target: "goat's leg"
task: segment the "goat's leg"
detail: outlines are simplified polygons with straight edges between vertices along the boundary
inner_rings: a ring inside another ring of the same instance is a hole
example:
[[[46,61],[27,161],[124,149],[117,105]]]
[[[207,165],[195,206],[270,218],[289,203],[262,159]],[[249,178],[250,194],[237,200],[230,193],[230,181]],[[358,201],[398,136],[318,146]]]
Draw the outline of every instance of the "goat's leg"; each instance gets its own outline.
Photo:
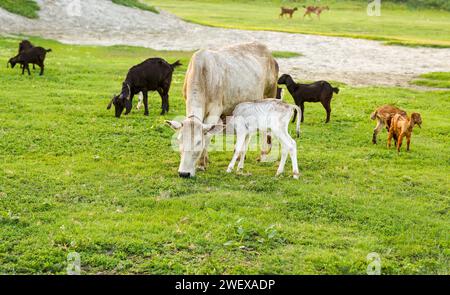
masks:
[[[382,120],[377,118],[377,124],[374,130],[373,131],[372,143],[375,144],[377,143],[377,136],[381,130],[384,124]]]
[[[399,135],[397,145],[397,151],[400,152],[400,150],[402,143],[404,135],[403,133]]]
[[[304,120],[304,112],[305,114],[304,109],[304,102],[302,102],[300,103],[301,115],[301,121],[303,124]]]
[[[162,107],[161,105],[162,110],[160,115],[164,115],[169,109],[169,102],[168,89],[161,88],[157,88],[159,89],[157,90],[161,97],[162,101]]]
[[[41,77],[44,73],[44,64],[38,64],[40,68],[40,75]]]
[[[235,151],[231,161],[228,167],[227,172],[228,173],[232,172],[233,170],[238,157],[244,149],[246,136],[247,135],[242,132],[238,132],[237,134],[237,138],[235,147]]]
[[[29,69],[29,64],[27,64],[29,63],[25,64],[25,67],[27,71],[29,76],[31,75],[30,68]]]
[[[24,75],[25,70],[25,66],[23,63],[21,66],[22,71],[22,75]]]
[[[322,104],[326,111],[326,115],[327,114],[325,123],[329,123],[330,119],[331,111],[330,100],[326,100],[328,101],[321,101]]]
[[[149,116],[148,103],[148,91],[144,90],[143,92],[142,90],[143,97],[144,107],[145,111],[144,109],[144,114],[145,116]]]

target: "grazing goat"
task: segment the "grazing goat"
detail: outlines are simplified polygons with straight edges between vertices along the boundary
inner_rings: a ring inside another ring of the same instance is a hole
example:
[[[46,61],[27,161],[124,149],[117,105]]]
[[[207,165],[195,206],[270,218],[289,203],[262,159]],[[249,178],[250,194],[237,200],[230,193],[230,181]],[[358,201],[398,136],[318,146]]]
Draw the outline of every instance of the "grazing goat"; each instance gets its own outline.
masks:
[[[284,73],[278,80],[278,84],[286,85],[289,92],[293,98],[297,106],[299,106],[301,110],[301,122],[305,121],[304,120],[304,102],[321,102],[326,111],[327,114],[326,121],[327,124],[330,120],[331,110],[331,100],[333,96],[333,92],[337,94],[339,93],[339,88],[335,88],[331,86],[328,82],[324,81],[318,81],[311,84],[301,84],[295,83],[291,76]],[[297,115],[296,111],[294,115],[293,122],[294,122]]]
[[[30,41],[26,40],[22,40],[19,44],[18,54],[19,54],[24,51],[30,49],[34,47],[34,46]],[[33,64],[33,70],[35,70],[35,64]],[[23,68],[23,65],[20,67]]]
[[[403,116],[407,115],[405,111],[391,105],[383,105],[375,110],[371,115],[371,119],[373,120],[377,119],[377,124],[374,130],[373,131],[372,143],[375,144],[377,143],[377,136],[385,124],[387,131],[389,131],[391,125],[391,121],[393,117],[397,114],[399,114]],[[395,134],[394,133],[394,138],[395,142],[397,142],[397,138]]]
[[[325,10],[329,10],[329,7],[327,6],[320,7],[318,6],[311,6],[305,7],[304,5],[305,11],[305,12],[303,16],[304,19],[307,14],[311,19],[311,13],[315,13],[320,21],[320,14]]]
[[[275,137],[278,138],[282,146],[282,154],[280,163],[276,174],[277,176],[283,173],[288,153],[292,161],[293,171],[293,177],[298,180],[299,174],[297,159],[297,148],[296,141],[292,139],[288,132],[289,122],[294,110],[301,112],[298,106],[290,105],[283,102],[277,99],[266,99],[266,100],[251,102],[246,102],[238,104],[233,112],[233,116],[230,122],[235,129],[237,137],[234,155],[228,167],[227,172],[229,173],[233,171],[236,162],[239,156],[238,171],[242,170],[244,166],[245,155],[247,151],[250,140],[252,134],[258,131],[263,131],[267,132],[270,130]],[[296,127],[297,136],[300,136],[300,123],[299,116]]]
[[[285,14],[290,16],[291,19],[295,11],[296,11],[299,9],[296,7],[292,9],[290,8],[281,7],[281,12],[279,16],[280,17],[284,17]]]
[[[22,68],[22,74],[24,74],[25,69],[27,70],[29,75],[31,75],[29,67],[29,64],[37,64],[40,68],[40,75],[42,76],[44,73],[44,63],[47,53],[53,51],[50,49],[45,49],[41,47],[32,47],[32,48],[24,50],[16,56],[12,58],[7,62],[7,68],[10,63],[12,68],[14,68],[16,64],[21,64]]]
[[[422,119],[420,113],[412,113],[410,117],[399,114],[394,115],[392,119],[389,131],[387,145],[389,149],[391,145],[391,140],[394,135],[397,137],[397,150],[399,153],[401,147],[403,138],[406,136],[407,142],[407,152],[410,148],[411,134],[412,136],[413,127],[417,124],[421,129]]]
[[[115,115],[118,119],[120,117],[124,109],[126,109],[125,116],[132,110],[132,100],[135,94],[142,93],[145,110],[144,115],[149,116],[148,105],[148,91],[157,91],[161,97],[162,101],[162,115],[169,111],[169,92],[173,73],[175,68],[182,64],[178,61],[172,64],[170,64],[162,58],[151,58],[131,68],[128,73],[125,80],[122,84],[122,89],[120,95],[114,95],[107,107],[108,111],[114,103],[115,108]]]

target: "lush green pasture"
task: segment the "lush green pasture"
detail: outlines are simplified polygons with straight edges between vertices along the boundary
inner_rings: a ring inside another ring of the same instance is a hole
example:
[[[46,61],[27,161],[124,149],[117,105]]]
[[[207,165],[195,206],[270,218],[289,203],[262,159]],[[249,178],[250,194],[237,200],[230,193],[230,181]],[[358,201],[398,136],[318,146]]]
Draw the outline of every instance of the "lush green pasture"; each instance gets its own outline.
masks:
[[[372,39],[385,41],[390,44],[395,44],[413,46],[421,45],[439,47],[450,47],[450,12],[446,11],[420,9],[412,9],[404,5],[382,2],[381,11],[381,16],[368,17],[366,10],[367,2],[361,1],[345,1],[323,0],[320,4],[310,1],[300,1],[296,2],[259,0],[255,1],[209,0],[187,0],[183,1],[171,0],[144,0],[148,3],[174,13],[184,19],[196,23],[213,26],[254,30],[265,30],[350,37]],[[311,20],[307,17],[303,19],[304,10],[302,6],[311,4],[322,5],[329,5],[330,11],[323,12],[320,22],[314,14]],[[293,19],[279,19],[280,6],[291,7],[297,6],[299,10],[294,15]]]
[[[159,13],[154,7],[141,2],[138,0],[112,0],[112,2],[117,4],[124,5],[130,7],[137,8],[149,11],[156,13]]]
[[[414,80],[413,83],[417,85],[430,87],[445,88],[450,88],[450,72],[431,72],[433,73],[429,73],[421,75],[418,79]]]
[[[450,92],[421,92],[397,88],[355,88],[340,84],[341,92],[334,100],[331,124],[324,124],[325,113],[319,104],[307,104],[301,139],[297,140],[301,179],[297,181],[291,178],[288,160],[286,176],[274,178],[277,163],[256,163],[257,151],[247,156],[245,175],[225,174],[226,167],[233,151],[211,153],[211,166],[192,180],[180,179],[177,174],[179,155],[171,149],[172,131],[164,125],[164,120],[185,114],[181,92],[184,74],[191,54],[180,52],[158,52],[142,48],[66,46],[50,41],[32,38],[31,42],[54,50],[48,55],[46,76],[21,76],[18,69],[0,68],[0,273],[65,273],[67,253],[75,251],[81,254],[82,273],[213,274],[263,273],[366,274],[368,252],[380,254],[383,274],[449,273],[449,173]],[[159,116],[161,99],[154,93],[150,99],[150,117],[143,117],[143,111],[134,111],[128,116],[116,120],[106,106],[113,92],[117,91],[129,67],[151,56],[160,56],[172,62],[180,58],[184,65],[175,71],[169,116]],[[385,149],[386,133],[381,133],[379,145],[371,145],[373,122],[368,118],[375,107],[385,103],[395,103],[409,111],[419,111],[423,117],[423,128],[414,130],[411,153]],[[19,39],[0,39],[0,59],[5,61],[16,52]]]
[[[13,13],[21,15],[30,18],[38,18],[38,14],[39,8],[38,4],[33,0],[0,0],[0,7]]]

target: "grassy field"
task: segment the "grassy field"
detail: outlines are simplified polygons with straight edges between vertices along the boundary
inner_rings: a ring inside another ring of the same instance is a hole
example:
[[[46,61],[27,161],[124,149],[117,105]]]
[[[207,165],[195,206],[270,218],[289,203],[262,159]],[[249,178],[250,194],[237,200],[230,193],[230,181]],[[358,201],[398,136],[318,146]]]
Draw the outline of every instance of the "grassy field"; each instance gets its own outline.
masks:
[[[0,0],[0,7],[13,13],[21,15],[30,18],[38,18],[38,14],[39,8],[38,4],[33,0]]]
[[[124,5],[130,7],[137,8],[149,11],[156,13],[160,13],[154,7],[141,2],[138,0],[112,0],[112,2],[117,4]]]
[[[434,73],[429,73],[421,75],[420,75],[419,79],[414,80],[412,83],[417,85],[430,87],[445,88],[450,88],[450,72],[432,72]]]
[[[255,1],[209,0],[187,0],[183,1],[169,0],[142,0],[148,3],[169,11],[188,21],[205,25],[221,27],[255,30],[265,30],[349,37],[371,39],[384,41],[388,44],[414,46],[450,47],[450,12],[446,11],[420,9],[412,9],[402,5],[382,2],[381,17],[369,17],[366,12],[367,3],[360,1],[341,1],[327,0],[321,1],[319,5],[328,5],[330,10],[323,13],[320,22],[314,15],[312,20],[307,18],[303,20],[303,4],[316,4],[311,1],[303,1],[295,2],[260,0]],[[299,9],[292,19],[282,19],[278,17],[281,5],[289,7],[299,6]]]
[[[295,181],[287,174],[279,179],[275,178],[276,163],[256,163],[257,151],[248,154],[245,172],[252,175],[229,175],[224,172],[233,152],[212,152],[210,168],[190,181],[177,176],[179,155],[170,148],[173,132],[164,125],[164,120],[185,114],[181,92],[184,75],[191,53],[181,52],[159,52],[141,48],[68,46],[45,40],[30,39],[34,43],[54,50],[48,55],[46,76],[21,76],[18,69],[0,68],[0,264],[0,273],[65,273],[68,253],[75,251],[81,255],[82,273],[209,274],[271,273],[288,274],[366,274],[368,252],[380,254],[383,274],[449,274],[449,203],[450,146],[449,91],[421,92],[398,88],[355,88],[340,84],[341,91],[332,102],[333,111],[331,124],[324,124],[325,113],[319,104],[307,104],[301,139],[297,139],[301,180]],[[113,92],[117,92],[129,67],[151,56],[160,56],[172,62],[180,58],[184,65],[175,71],[169,116],[159,116],[160,100],[156,93],[150,96],[150,117],[143,117],[143,111],[134,110],[129,116],[116,119],[106,106]],[[386,132],[380,135],[380,144],[375,146],[370,143],[374,123],[369,117],[375,106],[392,102],[410,111],[419,111],[424,119],[423,128],[414,130],[411,153],[386,150]],[[18,40],[0,38],[0,59],[5,60],[16,53]]]

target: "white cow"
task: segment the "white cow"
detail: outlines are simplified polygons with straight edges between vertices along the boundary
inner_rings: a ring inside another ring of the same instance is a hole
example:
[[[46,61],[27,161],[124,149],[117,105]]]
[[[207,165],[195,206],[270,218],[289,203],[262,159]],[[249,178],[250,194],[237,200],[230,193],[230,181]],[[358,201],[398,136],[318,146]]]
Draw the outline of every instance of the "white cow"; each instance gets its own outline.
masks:
[[[214,133],[223,130],[220,121],[221,117],[231,115],[236,105],[242,102],[253,101],[276,96],[279,67],[268,48],[264,45],[255,42],[227,47],[219,50],[200,50],[193,55],[186,74],[184,86],[184,95],[186,103],[186,118],[182,122],[172,121],[166,121],[173,129],[177,130],[181,156],[181,160],[178,173],[182,177],[195,177],[196,165],[201,169],[206,169],[207,161],[207,148]],[[267,154],[270,148],[268,144],[269,140],[263,140],[262,157]]]
[[[300,134],[300,123],[301,111],[298,106],[287,104],[277,99],[267,99],[262,101],[241,103],[235,108],[231,122],[236,132],[237,138],[235,148],[235,152],[227,170],[228,174],[233,171],[237,158],[241,157],[238,166],[238,170],[243,170],[245,157],[252,134],[258,131],[268,131],[279,140],[282,146],[282,152],[281,159],[277,173],[277,176],[283,173],[288,153],[292,161],[293,171],[293,178],[299,179],[299,171],[297,161],[297,148],[296,141],[288,134],[288,126],[295,109],[298,113],[296,131],[298,137]]]

